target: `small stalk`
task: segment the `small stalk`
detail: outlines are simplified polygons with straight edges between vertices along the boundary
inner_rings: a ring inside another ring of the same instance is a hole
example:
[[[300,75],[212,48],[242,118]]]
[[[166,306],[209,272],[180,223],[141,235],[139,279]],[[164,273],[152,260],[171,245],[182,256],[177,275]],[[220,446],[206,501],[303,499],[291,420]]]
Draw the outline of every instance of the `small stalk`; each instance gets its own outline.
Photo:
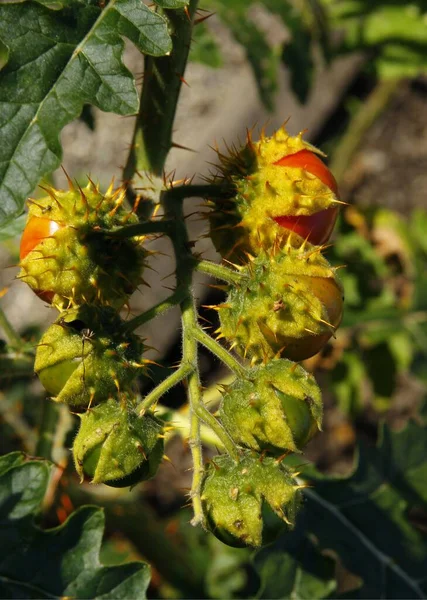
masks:
[[[20,335],[16,331],[7,318],[3,310],[0,307],[0,327],[3,331],[6,337],[8,343],[11,348],[18,349],[22,348],[24,343]]]
[[[245,368],[224,348],[215,340],[199,327],[198,326],[194,332],[195,338],[213,354],[218,358],[234,373],[239,377],[244,377],[246,372]]]
[[[45,399],[42,406],[42,414],[39,432],[39,437],[35,451],[37,456],[52,460],[52,452],[55,436],[55,431],[59,416],[59,405],[51,400]]]
[[[4,355],[0,355],[0,380],[4,379],[8,380],[21,377],[34,377],[34,357],[31,355],[16,353],[9,353]]]
[[[184,298],[187,292],[182,288],[180,288],[164,300],[155,305],[151,308],[126,322],[125,328],[129,331],[133,331],[142,325],[167,311],[180,303]]]
[[[164,191],[164,195],[171,199],[180,200],[194,197],[210,199],[211,198],[230,198],[236,194],[236,189],[228,185],[212,184],[185,184],[181,185],[176,185],[175,187],[171,187]]]
[[[170,221],[160,220],[156,221],[151,221],[143,222],[125,226],[114,231],[95,231],[94,234],[104,235],[109,238],[122,239],[152,234],[168,234],[173,226],[174,225]]]
[[[184,379],[191,373],[192,369],[191,365],[187,363],[188,364],[182,364],[178,369],[159,384],[141,401],[136,410],[141,417],[168,391]]]
[[[212,262],[210,261],[202,260],[197,262],[195,268],[197,271],[205,273],[230,284],[239,283],[242,279],[243,275],[236,271],[232,270],[227,267]]]

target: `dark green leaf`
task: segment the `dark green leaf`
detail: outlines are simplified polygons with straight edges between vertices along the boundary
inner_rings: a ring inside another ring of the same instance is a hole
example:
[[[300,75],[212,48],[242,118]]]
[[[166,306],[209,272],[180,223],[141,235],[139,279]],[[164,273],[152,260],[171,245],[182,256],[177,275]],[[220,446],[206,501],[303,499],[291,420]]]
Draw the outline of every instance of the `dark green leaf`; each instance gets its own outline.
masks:
[[[39,509],[49,481],[50,467],[47,462],[34,460],[26,462],[15,453],[1,459],[0,467],[0,598],[59,598],[66,596],[77,598],[115,599],[144,598],[149,581],[149,567],[143,563],[130,563],[115,567],[104,567],[99,560],[99,552],[103,535],[104,517],[102,510],[94,507],[82,507],[71,515],[63,525],[49,530],[43,530],[33,524],[33,516]],[[6,463],[9,468],[2,468]]]
[[[155,4],[156,4],[161,7],[167,9],[172,9],[183,8],[189,4],[189,0],[154,0]]]
[[[7,240],[21,235],[24,228],[26,222],[27,216],[26,214],[23,214],[13,220],[0,229],[0,242],[3,242]]]
[[[407,517],[407,511],[411,504],[425,503],[427,496],[426,456],[427,428],[412,423],[403,432],[395,433],[385,428],[378,448],[360,447],[357,467],[349,478],[331,478],[317,474],[308,476],[312,489],[304,490],[307,498],[304,513],[307,530],[315,535],[321,547],[330,549],[336,553],[346,568],[363,579],[363,586],[357,594],[362,598],[425,598],[427,547],[426,537],[411,525]]]
[[[7,222],[21,212],[25,197],[32,192],[41,177],[55,169],[60,164],[61,152],[59,134],[62,128],[81,113],[84,104],[92,104],[103,110],[123,115],[135,113],[138,108],[138,97],[133,77],[121,61],[124,46],[123,35],[131,40],[142,52],[158,56],[166,54],[172,47],[165,19],[151,10],[139,0],[111,0],[104,10],[89,2],[77,1],[59,11],[53,11],[32,2],[0,5],[0,40],[10,48],[9,62],[0,72],[0,134],[2,138],[0,149],[0,222]]]
[[[314,598],[319,599],[329,597],[336,587],[335,572],[335,562],[330,558],[322,555],[311,540],[310,541],[304,532],[301,519],[296,530],[281,537],[273,544],[257,552],[254,557],[254,564],[261,580],[261,585],[256,598],[286,599],[291,598]]]
[[[222,66],[223,62],[220,49],[214,37],[208,28],[204,23],[200,23],[193,30],[193,40],[190,52],[190,60],[194,62],[198,62],[214,68],[218,68]]]

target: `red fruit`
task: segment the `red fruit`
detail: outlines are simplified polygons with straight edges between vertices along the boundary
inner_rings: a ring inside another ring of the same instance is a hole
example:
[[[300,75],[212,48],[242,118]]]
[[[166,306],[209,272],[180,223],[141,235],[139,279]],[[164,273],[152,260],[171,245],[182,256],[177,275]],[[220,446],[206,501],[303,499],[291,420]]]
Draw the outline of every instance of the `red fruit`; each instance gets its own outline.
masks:
[[[301,168],[314,175],[318,178],[336,194],[338,193],[338,188],[336,180],[330,171],[320,158],[311,151],[305,149],[296,153],[285,156],[273,164],[280,166]]]
[[[298,216],[288,215],[274,217],[274,221],[283,228],[293,231],[311,243],[316,245],[320,245],[324,243],[329,239],[335,224],[339,210],[337,206],[331,208],[319,211],[311,215],[302,215]],[[338,193],[338,187],[335,178],[327,167],[319,157],[311,151],[305,149],[296,153],[285,156],[273,164],[279,166],[300,168],[317,177],[336,194]]]

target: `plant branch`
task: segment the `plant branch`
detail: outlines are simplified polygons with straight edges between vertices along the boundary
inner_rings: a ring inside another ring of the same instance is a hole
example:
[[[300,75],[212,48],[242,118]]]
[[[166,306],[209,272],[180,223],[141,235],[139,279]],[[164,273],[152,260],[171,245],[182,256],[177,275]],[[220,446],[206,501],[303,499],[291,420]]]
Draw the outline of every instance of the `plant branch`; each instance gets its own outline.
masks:
[[[132,146],[124,172],[124,179],[130,181],[134,176],[136,172],[148,172],[158,177],[162,177],[167,156],[172,145],[172,129],[178,100],[190,48],[194,14],[197,8],[198,0],[191,0],[187,9],[165,10],[164,13],[169,23],[173,45],[172,51],[168,56],[156,57],[146,56],[145,61],[144,76],[140,107],[136,122]]]
[[[144,415],[148,409],[152,407],[167,391],[179,383],[191,373],[192,369],[191,365],[187,363],[188,364],[182,364],[178,369],[159,384],[141,401],[136,410],[140,416]]]
[[[218,358],[233,372],[239,377],[244,377],[246,372],[245,368],[224,348],[215,340],[199,327],[193,332],[198,342],[205,346],[208,350]]]
[[[28,354],[12,353],[7,353],[9,354],[0,355],[0,380],[5,379],[9,380],[9,379],[21,377],[34,377],[34,357]]]
[[[353,155],[357,150],[364,136],[368,130],[385,109],[398,90],[401,80],[397,79],[387,79],[379,82],[351,121],[345,133],[334,152],[329,166],[338,182],[342,180]]]
[[[167,311],[180,303],[184,298],[187,292],[184,288],[179,288],[172,294],[169,297],[155,305],[151,308],[130,320],[126,322],[125,328],[129,331],[133,331],[142,325]]]
[[[8,320],[4,312],[0,307],[0,328],[3,330],[9,345],[12,348],[18,349],[22,347],[24,343],[20,335],[16,331]]]
[[[221,280],[231,284],[235,283],[239,283],[242,279],[242,275],[238,272],[221,265],[209,261],[203,260],[199,260],[196,265],[195,268],[197,271],[205,273],[214,277]]]
[[[128,238],[145,235],[158,233],[159,234],[170,232],[173,225],[170,221],[163,220],[153,221],[148,221],[125,226],[114,231],[102,231],[104,230],[95,231],[94,234],[104,235],[108,238]]]
[[[177,200],[194,197],[205,198],[228,198],[236,194],[236,189],[228,185],[212,184],[187,184],[182,185],[177,185],[164,190],[163,195]]]

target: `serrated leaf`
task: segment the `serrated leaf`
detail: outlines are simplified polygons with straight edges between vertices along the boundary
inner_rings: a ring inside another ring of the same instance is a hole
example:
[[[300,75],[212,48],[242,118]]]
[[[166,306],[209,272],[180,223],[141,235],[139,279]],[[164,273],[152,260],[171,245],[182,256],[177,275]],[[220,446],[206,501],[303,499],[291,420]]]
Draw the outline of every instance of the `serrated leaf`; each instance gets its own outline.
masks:
[[[427,429],[412,422],[404,431],[396,433],[385,428],[378,448],[367,448],[360,445],[358,463],[352,475],[347,478],[332,478],[313,472],[306,476],[312,488],[304,491],[307,500],[304,511],[307,531],[315,535],[321,547],[335,551],[346,568],[363,579],[363,586],[358,592],[359,598],[425,598],[427,551],[427,542],[422,533],[413,527],[407,517],[409,504],[424,502],[427,497],[427,482],[425,460]]]
[[[0,463],[0,598],[58,598],[69,596],[74,598],[119,599],[137,598],[143,600],[149,581],[149,567],[143,563],[130,563],[115,567],[104,567],[99,561],[99,552],[102,540],[104,521],[103,511],[95,507],[83,507],[74,512],[61,526],[46,531],[34,525],[33,516],[39,509],[47,488],[51,468],[46,461],[33,460],[25,462],[23,456],[16,453],[2,459]],[[1,469],[7,463],[7,470]]]
[[[174,9],[183,8],[189,4],[189,0],[154,0],[155,4],[156,4],[162,8],[169,9]]]
[[[77,1],[60,11],[53,11],[34,3],[0,5],[0,40],[10,48],[9,62],[0,72],[0,134],[2,138],[0,149],[0,222],[6,222],[21,212],[24,200],[33,190],[41,178],[59,165],[61,157],[59,134],[62,128],[81,113],[84,104],[92,104],[105,111],[123,115],[135,113],[138,108],[138,96],[133,78],[122,62],[124,43],[122,36],[127,36],[142,52],[157,56],[166,54],[172,47],[165,19],[138,0],[111,0],[104,10],[89,2]]]

